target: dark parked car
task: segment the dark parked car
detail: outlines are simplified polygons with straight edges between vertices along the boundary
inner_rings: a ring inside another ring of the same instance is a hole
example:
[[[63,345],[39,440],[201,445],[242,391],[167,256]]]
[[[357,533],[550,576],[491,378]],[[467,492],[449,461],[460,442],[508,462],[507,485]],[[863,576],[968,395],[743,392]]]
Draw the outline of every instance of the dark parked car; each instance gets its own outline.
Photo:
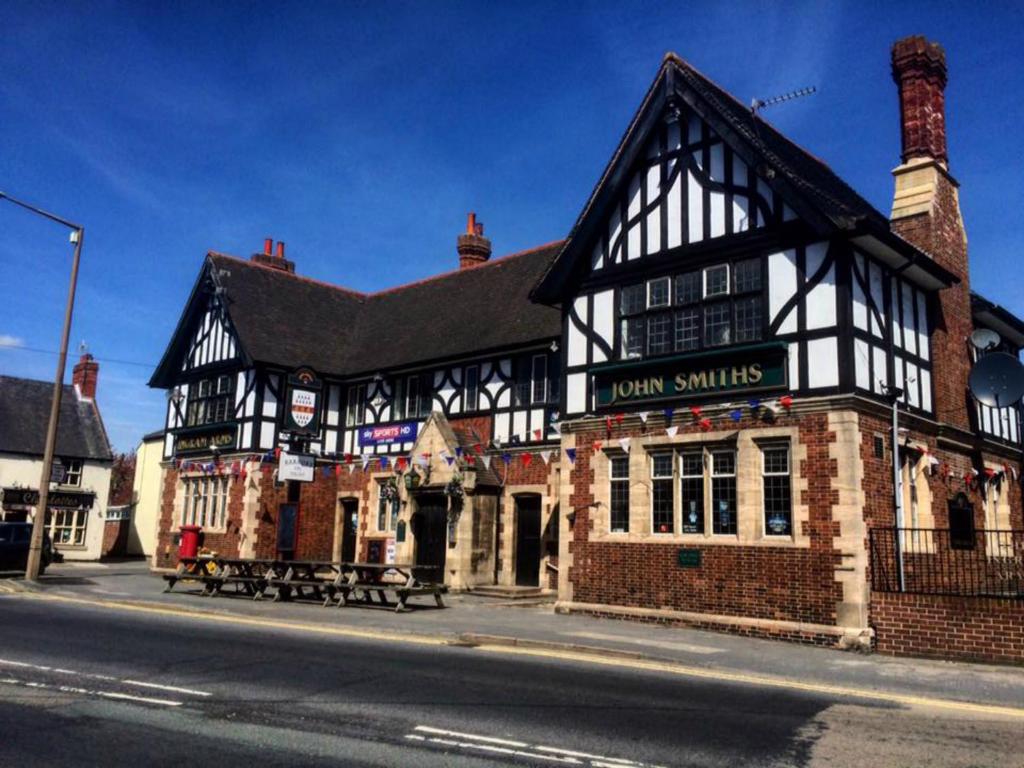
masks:
[[[32,529],[32,524],[28,522],[0,522],[0,571],[24,571],[26,567]],[[52,543],[48,535],[44,531],[43,546],[40,573],[44,572],[46,567],[55,559]]]

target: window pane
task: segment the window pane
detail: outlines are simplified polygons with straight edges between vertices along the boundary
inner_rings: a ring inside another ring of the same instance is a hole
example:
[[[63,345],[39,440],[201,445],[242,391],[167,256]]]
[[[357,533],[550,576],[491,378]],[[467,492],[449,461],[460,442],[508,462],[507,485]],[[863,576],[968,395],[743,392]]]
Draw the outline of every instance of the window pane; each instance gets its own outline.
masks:
[[[614,532],[627,532],[629,525],[629,492],[628,469],[628,457],[615,457],[610,460],[610,529]]]
[[[735,305],[736,324],[736,342],[753,341],[761,339],[761,296],[738,300]]]
[[[672,474],[672,454],[657,454],[652,457],[652,477],[666,477],[671,478]]]
[[[547,358],[542,355],[533,356],[532,371],[532,403],[542,403],[547,401]]]
[[[701,453],[695,452],[690,453],[684,453],[681,457],[681,468],[683,476],[692,476],[703,477],[703,457]]]
[[[387,501],[382,493],[379,499],[377,527],[380,532],[386,530]]]
[[[705,345],[710,346],[718,346],[731,343],[730,322],[730,305],[725,303],[706,305],[704,322],[705,332]]]
[[[792,535],[791,497],[791,482],[789,472],[789,447],[763,448],[764,497],[765,531],[768,535]]]
[[[669,291],[670,285],[670,279],[665,277],[653,280],[648,283],[648,308],[656,308],[668,306],[670,295]]]
[[[645,284],[637,284],[623,287],[620,292],[620,311],[621,315],[630,315],[642,312],[645,308]]]
[[[683,305],[698,302],[701,297],[701,272],[694,271],[676,276],[675,295],[677,305]]]
[[[764,457],[764,470],[766,474],[789,474],[789,449],[784,448],[766,448],[763,453]]]
[[[720,451],[712,453],[712,500],[713,532],[717,534],[735,534],[737,530],[735,462],[735,454],[730,451]]]
[[[723,295],[727,295],[729,291],[729,278],[728,265],[718,265],[720,266],[711,267],[704,269],[705,288],[704,296],[707,298]]]
[[[739,261],[734,265],[735,273],[735,291],[739,293],[757,290],[761,289],[761,259],[747,259],[749,260]]]
[[[675,336],[674,345],[675,351],[688,351],[697,349],[699,345],[699,319],[698,310],[694,308],[677,311],[675,315]]]
[[[624,319],[622,322],[622,341],[623,357],[628,358],[637,358],[642,357],[644,345],[644,319],[640,317]]]
[[[653,355],[664,354],[672,350],[672,316],[667,313],[658,313],[647,318],[648,328],[648,353]]]
[[[465,399],[464,410],[473,411],[478,409],[479,395],[479,368],[476,366],[470,366],[465,369],[464,379],[465,383]]]
[[[704,482],[703,477],[682,477],[681,482],[682,522],[682,533],[704,533]]]

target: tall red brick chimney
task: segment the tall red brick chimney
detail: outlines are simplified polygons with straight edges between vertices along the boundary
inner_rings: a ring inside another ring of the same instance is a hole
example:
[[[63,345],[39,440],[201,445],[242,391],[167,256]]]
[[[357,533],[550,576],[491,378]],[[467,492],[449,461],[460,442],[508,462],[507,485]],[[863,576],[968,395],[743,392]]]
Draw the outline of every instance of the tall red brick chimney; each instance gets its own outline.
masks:
[[[90,353],[84,353],[73,369],[72,383],[82,399],[95,399],[97,387],[99,366]]]
[[[938,420],[969,429],[967,382],[969,370],[968,338],[973,329],[968,268],[967,240],[958,200],[958,182],[949,174],[945,116],[946,59],[943,47],[920,36],[911,36],[895,42],[892,49],[892,75],[898,87],[901,120],[902,164],[893,170],[895,190],[891,220],[892,230],[931,256],[936,262],[959,278],[961,283],[940,291],[932,343],[936,415]]]
[[[483,224],[476,221],[476,214],[472,212],[468,214],[467,231],[457,237],[457,247],[460,269],[464,269],[477,266],[486,262],[491,257],[491,241],[483,235]]]

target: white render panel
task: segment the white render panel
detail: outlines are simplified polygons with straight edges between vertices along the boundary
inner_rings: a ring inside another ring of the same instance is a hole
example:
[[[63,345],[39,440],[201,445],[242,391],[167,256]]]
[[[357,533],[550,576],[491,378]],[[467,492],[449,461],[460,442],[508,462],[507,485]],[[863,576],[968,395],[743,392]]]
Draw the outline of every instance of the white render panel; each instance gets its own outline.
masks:
[[[529,438],[527,427],[527,412],[522,410],[513,411],[513,419],[512,434],[520,437],[521,440],[525,441]]]
[[[614,290],[606,290],[593,295],[593,329],[596,334],[606,341],[610,348],[614,346],[614,323],[615,319],[614,304]],[[593,348],[593,359],[595,363],[608,361],[607,355],[595,344]]]
[[[931,389],[932,387],[930,371],[923,368],[920,370],[921,386],[921,408],[926,411],[932,412],[932,396]]]
[[[327,430],[325,437],[325,453],[332,454],[337,452],[337,432],[333,430]]]
[[[703,200],[702,187],[693,173],[687,169],[686,173],[688,188],[688,242],[693,243],[703,240]],[[695,152],[695,157],[699,154]]]
[[[789,389],[798,389],[801,385],[799,375],[799,343],[793,342],[789,344],[789,369],[788,373],[789,379]]]
[[[575,373],[567,375],[567,388],[566,397],[567,409],[569,413],[581,413],[587,411],[586,396],[586,387],[587,373]]]
[[[507,413],[495,414],[494,425],[494,436],[496,440],[502,443],[507,443],[510,436],[510,419]]]
[[[917,354],[917,329],[914,320],[915,301],[913,295],[913,288],[905,282],[901,281],[902,305],[902,328],[905,348],[913,354]]]
[[[271,389],[271,386],[277,387],[279,383],[279,376],[270,374],[268,383],[264,385],[264,389],[263,416],[275,417],[277,413],[277,399]]]
[[[660,228],[661,218],[661,206],[655,206],[646,217],[647,237],[647,253],[658,253],[661,249],[661,232]],[[656,199],[659,193],[660,179],[660,166],[653,166],[647,170],[647,197],[648,201]]]
[[[758,194],[767,202],[767,207],[770,211],[774,211],[773,198],[773,194],[771,189],[762,179],[758,178],[757,181],[757,188]],[[763,215],[759,210],[757,226],[763,226],[767,223],[763,219]]]
[[[530,412],[530,425],[532,430],[530,436],[529,434],[530,439],[536,439],[536,435],[532,432],[540,429],[542,438],[544,437],[544,413],[543,409],[532,409]]]
[[[641,210],[640,179],[640,174],[636,172],[631,180],[629,191],[629,200],[627,208],[627,222],[634,220],[639,214]],[[629,260],[634,260],[641,257],[641,229],[643,222],[639,221],[630,227],[628,233],[628,244],[627,255]]]
[[[884,309],[885,305],[884,300],[883,277],[881,269],[878,265],[868,262],[869,276],[868,281],[872,299],[880,315],[884,316]],[[878,322],[876,317],[872,312],[871,317],[871,333],[879,338],[883,338],[884,333]]]
[[[920,407],[920,396],[919,398],[920,385],[919,374],[917,366],[912,363],[908,362],[906,366],[907,378],[907,402],[914,407]]]
[[[604,265],[603,242],[599,241],[594,247],[592,255],[592,268],[595,270],[601,269]]]
[[[247,447],[251,445],[252,425],[249,421],[242,424],[241,433],[241,446]]]
[[[770,254],[768,258],[769,290],[769,316],[773,324],[784,304],[797,292],[797,277],[795,252],[793,249]],[[797,331],[797,316],[795,305],[779,327],[778,333],[791,333]]]
[[[888,377],[887,372],[887,368],[886,353],[884,348],[876,346],[872,346],[874,372],[873,391],[879,394],[884,394],[884,386],[887,382]]]
[[[929,360],[929,327],[927,309],[926,295],[921,291],[917,291],[917,298],[918,334],[918,355],[924,359]]]
[[[701,141],[701,129],[702,123],[695,113],[690,112],[688,123],[688,143],[692,144]]]
[[[275,443],[275,426],[273,421],[263,421],[261,424],[259,446],[262,449],[266,450],[274,447]]]
[[[621,213],[617,205],[613,210],[609,219],[608,230],[608,240],[609,246],[608,263],[616,263],[621,252],[622,246],[621,241],[615,244],[621,234],[622,230]]]
[[[823,278],[807,295],[806,320],[808,329],[826,328],[835,326],[837,321],[836,307],[837,303],[835,276],[835,266],[831,265]],[[820,268],[827,254],[828,243],[816,243],[807,247],[806,252],[806,268],[805,273],[808,278],[816,273]]]
[[[682,212],[681,208],[682,202],[682,181],[683,175],[679,174],[672,183],[667,196],[667,248],[674,248],[682,245]],[[667,177],[670,177],[679,160],[673,159],[668,162]]]
[[[868,343],[860,339],[854,339],[855,353],[855,372],[856,386],[866,390],[871,390],[870,373],[869,347]]]
[[[340,417],[340,386],[336,385],[329,385],[328,390],[326,420],[327,426],[338,426]]]
[[[567,365],[573,366],[586,364],[586,353],[587,341],[585,336],[576,326],[572,320],[567,320],[568,327],[567,338]],[[574,305],[579,313],[581,304],[583,309],[580,315],[581,319],[586,323],[586,314],[585,307],[587,297],[583,296],[575,300]]]
[[[838,386],[839,382],[838,347],[838,340],[834,337],[819,339],[814,339],[807,342],[808,356],[808,388],[833,387]]]
[[[723,192],[711,191],[709,200],[710,208],[710,237],[720,237],[726,233],[725,218],[725,196]],[[710,169],[709,173],[711,180],[720,183],[725,183],[724,146],[721,142],[710,147]]]
[[[859,329],[868,330],[868,310],[866,298],[863,290],[855,275],[852,281],[852,317],[854,326]],[[853,268],[855,272],[864,275],[864,270],[863,257],[858,253],[854,253],[854,260],[855,262]]]

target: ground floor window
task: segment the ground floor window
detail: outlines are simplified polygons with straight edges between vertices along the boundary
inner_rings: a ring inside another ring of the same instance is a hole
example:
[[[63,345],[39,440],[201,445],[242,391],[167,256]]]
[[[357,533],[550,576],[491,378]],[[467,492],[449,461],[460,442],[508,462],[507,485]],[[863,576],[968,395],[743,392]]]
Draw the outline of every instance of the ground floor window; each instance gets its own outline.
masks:
[[[196,525],[212,529],[222,529],[226,527],[227,517],[227,507],[230,477],[225,476],[205,477],[186,478],[182,520],[182,525]]]
[[[656,454],[651,457],[652,521],[652,528],[655,533],[674,533],[673,462],[673,454]]]
[[[56,544],[62,544],[76,546],[84,545],[88,519],[89,509],[52,509],[47,516],[47,529],[52,542]]]
[[[735,450],[719,450],[711,452],[712,474],[712,498],[713,532],[717,534],[728,534],[735,535],[737,531],[736,454]]]
[[[763,498],[766,535],[792,535],[790,458],[788,446],[767,446],[762,449],[763,489]]]
[[[629,528],[629,461],[628,456],[618,456],[610,458],[610,531],[618,533],[628,532]]]

